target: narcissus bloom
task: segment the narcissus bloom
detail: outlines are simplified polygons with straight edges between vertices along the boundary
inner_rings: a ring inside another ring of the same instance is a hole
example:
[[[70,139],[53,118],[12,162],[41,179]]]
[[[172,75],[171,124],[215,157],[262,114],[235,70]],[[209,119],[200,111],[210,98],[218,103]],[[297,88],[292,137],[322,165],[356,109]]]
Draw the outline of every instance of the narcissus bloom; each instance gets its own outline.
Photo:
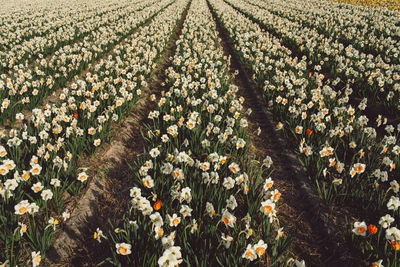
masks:
[[[225,210],[222,215],[222,219],[221,219],[224,224],[228,227],[228,226],[233,228],[235,223],[236,223],[236,217],[229,212],[230,211]]]
[[[31,188],[35,193],[36,193],[40,192],[43,188],[43,184],[42,186],[41,182],[36,182],[38,183],[33,184]]]
[[[19,233],[20,231],[20,236],[22,237],[25,232],[26,234],[27,229],[27,225],[23,223],[19,222],[18,223],[18,224],[20,228]]]
[[[379,260],[377,261],[372,263],[371,267],[384,267],[383,262],[383,260]]]
[[[254,249],[259,257],[261,257],[265,252],[267,248],[267,244],[266,243],[265,244],[263,240],[259,240],[259,242],[253,246]]]
[[[39,175],[42,169],[42,167],[38,164],[34,164],[31,169],[30,172],[32,175]]]
[[[224,248],[228,248],[230,247],[232,240],[233,242],[233,237],[232,237],[228,235],[224,235],[226,234],[222,233],[221,238],[222,244],[226,247]]]
[[[365,236],[366,235],[367,227],[366,223],[364,222],[355,222],[354,225],[352,232],[356,234],[357,235]]]
[[[123,255],[127,255],[131,254],[131,245],[126,243],[117,243],[116,246],[116,250],[117,254]]]
[[[101,143],[101,139],[97,139],[93,141],[95,142],[93,143],[95,147],[98,147]]]
[[[88,179],[88,175],[84,172],[82,172],[78,174],[78,178],[77,179],[83,183],[84,182]]]
[[[381,217],[379,221],[379,223],[383,228],[387,228],[392,224],[390,223],[394,222],[394,218],[391,215],[387,214],[386,215]]]
[[[230,170],[232,173],[236,173],[240,171],[239,165],[233,162],[234,163],[232,163],[228,166]]]
[[[395,227],[390,227],[392,228],[387,229],[385,235],[386,239],[390,241],[396,241],[400,240],[400,230]]]
[[[174,213],[172,216],[168,215],[167,216],[168,222],[169,220],[169,225],[172,227],[176,227],[180,224],[181,220],[181,218],[177,216],[178,215]]]
[[[39,266],[40,263],[42,258],[41,259],[40,251],[38,252],[33,252],[31,253],[32,259],[32,266],[34,267]]]
[[[261,204],[260,211],[262,212],[266,215],[268,215],[273,212],[275,208],[275,204],[272,200],[268,199],[268,200],[261,202]]]
[[[257,258],[257,254],[256,252],[251,245],[252,244],[248,244],[248,245],[245,251],[242,256],[242,258],[248,259],[248,260],[252,261],[256,259]]]
[[[13,207],[15,208],[15,214],[18,215],[22,215],[26,213],[27,212],[30,205],[28,201],[29,200],[23,200]]]
[[[147,176],[146,177],[142,179],[142,181],[145,187],[150,188],[152,188],[154,185],[154,181],[149,175]]]

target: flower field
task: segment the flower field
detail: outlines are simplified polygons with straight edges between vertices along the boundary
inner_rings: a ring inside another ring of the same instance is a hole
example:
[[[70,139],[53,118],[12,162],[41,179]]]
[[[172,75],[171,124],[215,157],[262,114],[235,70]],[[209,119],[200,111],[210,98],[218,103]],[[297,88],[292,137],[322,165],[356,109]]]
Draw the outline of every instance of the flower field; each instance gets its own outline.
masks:
[[[0,37],[0,266],[230,266],[400,266],[400,185],[398,180],[400,159],[400,15],[396,1],[361,1],[269,0],[136,0],[66,1],[35,0],[28,3],[4,2],[1,12]],[[125,143],[123,148],[136,157],[132,160],[122,157],[123,167],[106,157],[122,139],[124,122],[135,116],[131,127],[141,130],[141,135]],[[90,205],[84,201],[93,184],[110,180],[110,172],[95,166],[110,166],[120,170],[121,190],[111,191],[112,183],[102,187]],[[97,213],[90,223],[75,219],[79,210],[89,205],[105,211]],[[105,197],[112,191],[116,200],[113,207],[103,207]],[[79,245],[60,244],[63,233]],[[81,237],[71,235],[71,226],[84,229]],[[62,246],[67,257],[55,256],[57,248]],[[264,124],[254,120],[253,112],[262,117]],[[325,247],[319,240],[334,240]]]

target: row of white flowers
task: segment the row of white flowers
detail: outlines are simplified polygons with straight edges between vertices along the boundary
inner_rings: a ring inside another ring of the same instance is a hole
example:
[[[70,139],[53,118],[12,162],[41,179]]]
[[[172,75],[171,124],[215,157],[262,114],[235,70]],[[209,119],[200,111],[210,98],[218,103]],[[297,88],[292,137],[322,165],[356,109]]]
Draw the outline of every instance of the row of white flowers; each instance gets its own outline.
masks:
[[[122,10],[118,14],[107,13],[106,17],[100,17],[98,23],[86,22],[79,27],[86,29],[87,36],[77,42],[60,47],[56,52],[49,57],[39,57],[32,66],[14,66],[12,73],[8,75],[4,73],[0,75],[0,93],[1,109],[0,107],[1,120],[3,123],[8,119],[15,120],[15,114],[25,109],[32,109],[46,97],[56,90],[66,85],[75,75],[79,75],[83,69],[90,67],[92,62],[99,59],[117,43],[122,40],[155,13],[159,6],[154,1],[146,1]]]
[[[1,132],[0,155],[1,159],[0,172],[0,218],[4,231],[2,231],[0,260],[11,266],[25,260],[25,252],[27,248],[36,252],[32,254],[32,262],[39,261],[51,244],[54,231],[61,220],[67,220],[70,215],[68,211],[63,210],[67,194],[77,194],[90,176],[84,168],[77,169],[79,156],[86,152],[91,153],[100,145],[110,138],[110,126],[112,121],[117,121],[129,111],[140,96],[142,88],[146,86],[146,80],[156,65],[155,61],[161,54],[171,33],[174,20],[169,16],[178,14],[173,11],[179,8],[179,3],[174,3],[169,0],[165,0],[145,11],[136,18],[136,23],[141,25],[150,15],[162,10],[156,20],[129,37],[121,44],[116,46],[108,57],[95,64],[83,78],[77,80],[63,90],[59,103],[47,105],[42,109],[34,108],[31,120],[20,129],[13,129]],[[173,20],[168,27],[160,23],[160,19]],[[114,38],[105,34],[102,41],[107,43],[106,37]]]
[[[194,0],[189,9],[177,47],[172,66],[166,70],[167,77],[160,97],[153,95],[149,98],[156,103],[156,108],[149,112],[150,123],[147,134],[146,152],[136,163],[138,170],[133,174],[135,186],[130,189],[131,207],[123,218],[120,227],[106,235],[101,231],[101,236],[106,238],[113,255],[109,260],[115,265],[130,266],[176,266],[180,264],[203,266],[250,266],[254,260],[283,264],[287,242],[276,216],[276,207],[281,194],[273,186],[274,182],[268,175],[272,161],[268,156],[262,164],[256,165],[247,154],[251,141],[246,130],[248,123],[244,116],[243,97],[238,97],[238,87],[232,84],[229,72],[229,59],[224,54],[217,35],[216,27],[205,0]]]
[[[68,44],[72,44],[76,39],[83,37],[99,27],[108,25],[133,11],[138,9],[137,5],[132,6],[126,1],[116,6],[108,6],[101,8],[97,6],[94,10],[88,10],[82,9],[82,2],[75,6],[76,10],[71,10],[69,6],[67,10],[62,10],[54,9],[47,14],[37,18],[18,18],[24,21],[18,23],[16,18],[9,16],[13,19],[8,26],[8,30],[4,40],[2,40],[3,46],[0,54],[1,70],[6,71],[18,68],[19,64],[27,65],[34,60],[43,56],[46,56],[60,47]],[[24,32],[28,35],[24,38],[21,36]],[[58,16],[59,20],[54,21],[54,16]],[[39,33],[35,33],[35,29],[39,29]],[[35,23],[39,24],[36,27]]]
[[[351,44],[342,43],[333,35],[319,32],[313,27],[309,27],[295,20],[291,20],[274,14],[265,9],[262,1],[259,2],[262,8],[244,1],[236,0],[229,0],[230,3],[252,17],[260,21],[267,29],[272,31],[278,37],[282,38],[289,44],[291,49],[297,49],[306,54],[309,60],[313,62],[314,71],[318,71],[323,70],[333,77],[341,87],[349,84],[353,87],[355,95],[359,97],[370,97],[383,106],[386,106],[388,112],[399,114],[396,110],[400,108],[400,64],[397,64],[397,59],[396,52],[392,55],[383,58],[379,55],[367,54],[357,49]]]
[[[397,41],[400,37],[400,29],[397,25],[399,13],[394,11],[391,15],[382,14],[379,9],[363,13],[357,12],[352,9],[338,8],[335,5],[326,3],[322,6],[320,2],[305,1],[301,2],[297,0],[288,1],[284,5],[280,2],[275,0],[260,0],[250,2],[266,9],[272,13],[299,23],[307,27],[314,28],[321,34],[346,45],[352,44],[358,50],[367,54],[381,55],[385,62],[399,64],[400,62],[399,58],[400,42]]]
[[[399,248],[398,239],[400,217],[399,210],[400,200],[398,196],[399,186],[395,170],[400,162],[399,126],[387,125],[387,120],[380,115],[373,124],[366,114],[367,99],[363,99],[357,108],[348,103],[354,91],[348,86],[340,90],[334,90],[336,81],[328,79],[318,71],[308,72],[310,64],[306,57],[299,59],[292,56],[293,52],[282,45],[280,39],[264,31],[256,24],[221,0],[211,3],[223,25],[228,31],[239,55],[252,72],[254,81],[263,88],[266,100],[277,119],[281,121],[277,125],[294,145],[299,144],[299,157],[310,176],[316,182],[320,195],[328,202],[338,201],[343,204],[351,200],[359,203],[355,207],[368,210],[369,214],[376,214],[367,218],[371,223],[367,241],[355,241],[354,246],[364,246],[366,259],[381,264],[383,258],[389,266],[396,263],[396,252]],[[367,228],[358,221],[354,232],[367,236]],[[294,30],[289,33],[296,34]],[[367,100],[373,102],[374,98]]]
[[[357,14],[362,13],[375,13],[375,11],[378,15],[385,14],[391,15],[396,12],[400,11],[400,3],[396,0],[326,0],[324,1],[319,1],[322,5],[327,2],[331,4],[340,8],[344,8],[356,11]],[[335,2],[337,3],[332,3],[332,1]]]

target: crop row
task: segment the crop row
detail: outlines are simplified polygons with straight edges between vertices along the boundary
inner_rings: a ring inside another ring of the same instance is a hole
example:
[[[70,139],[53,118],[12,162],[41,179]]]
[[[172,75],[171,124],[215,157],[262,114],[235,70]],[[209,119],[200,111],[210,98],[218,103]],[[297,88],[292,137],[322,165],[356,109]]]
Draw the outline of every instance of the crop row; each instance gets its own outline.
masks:
[[[97,16],[101,16],[105,13],[115,11],[129,5],[127,2],[120,3],[111,1],[98,3],[91,2],[84,8],[83,3],[79,1],[67,4],[60,1],[56,1],[49,3],[36,5],[35,7],[29,6],[29,9],[16,12],[15,5],[11,11],[8,11],[7,16],[0,16],[1,21],[0,32],[1,40],[0,51],[7,52],[12,51],[16,52],[20,49],[26,50],[26,46],[21,44],[29,41],[34,46],[37,41],[42,37],[48,38],[49,34],[53,34],[56,32],[69,32],[68,27],[74,24],[80,23],[85,20]],[[12,12],[12,16],[8,15]],[[4,61],[4,54],[2,58]]]
[[[352,230],[357,234],[363,236],[363,240],[352,237],[353,245],[363,251],[367,260],[374,261],[383,259],[388,266],[396,264],[397,246],[399,238],[397,225],[400,219],[398,208],[399,200],[398,196],[399,188],[396,167],[399,163],[400,146],[398,144],[399,127],[395,128],[391,125],[384,126],[386,122],[382,117],[378,117],[375,127],[368,126],[370,119],[364,113],[367,106],[367,99],[362,100],[355,108],[348,102],[354,91],[349,87],[335,91],[335,82],[328,79],[316,70],[309,72],[309,63],[307,57],[296,58],[290,49],[282,45],[281,40],[265,31],[257,24],[222,0],[211,3],[221,22],[228,32],[237,52],[252,74],[255,82],[263,89],[266,102],[278,121],[277,128],[281,130],[292,144],[298,147],[298,156],[321,196],[328,203],[336,202],[342,205],[352,206],[358,210],[354,216],[367,219],[371,225],[369,233],[364,223],[357,222]],[[261,16],[258,9],[249,9],[253,15]],[[232,1],[236,5],[250,7],[244,2]],[[297,35],[296,28],[292,28],[286,34]],[[303,36],[300,40],[306,40]]]
[[[111,136],[110,127],[113,121],[118,121],[131,110],[146,84],[146,80],[156,65],[156,60],[162,53],[172,29],[155,21],[127,38],[123,44],[117,45],[108,57],[95,64],[82,79],[77,80],[63,90],[58,103],[34,109],[31,119],[21,128],[2,132],[0,151],[1,157],[0,172],[1,176],[0,191],[2,198],[0,202],[0,218],[1,222],[0,245],[1,249],[0,260],[12,266],[22,262],[39,261],[45,255],[60,224],[69,218],[70,213],[64,210],[64,204],[70,195],[75,195],[84,187],[89,176],[84,169],[79,169],[79,158],[83,153],[90,154]],[[135,24],[140,25],[152,15],[159,17],[169,16],[180,5],[169,1],[162,1],[156,5],[145,9],[136,16]],[[107,43],[107,35],[103,34],[103,42]],[[32,251],[32,260],[26,257]],[[161,28],[162,30],[155,34],[153,33]],[[124,27],[119,31],[124,32]]]
[[[352,7],[355,5],[359,5],[364,7],[358,9],[370,10],[371,8],[378,9],[382,8],[384,10],[395,10],[399,11],[400,10],[400,6],[398,1],[394,0],[332,0],[332,1],[340,3],[337,5],[341,6],[345,6]]]
[[[382,106],[386,107],[386,111],[391,114],[398,115],[400,96],[400,65],[396,64],[397,58],[396,53],[388,55],[384,58],[370,54],[363,53],[351,45],[347,45],[342,43],[332,34],[321,33],[312,27],[306,26],[306,22],[302,24],[296,20],[292,20],[273,14],[263,7],[243,1],[235,0],[227,1],[236,8],[255,20],[266,29],[278,37],[283,39],[293,53],[299,56],[306,55],[308,60],[311,60],[313,64],[311,71],[323,72],[334,80],[336,84],[341,87],[351,86],[354,90],[354,95],[360,98],[366,97],[373,99]]]
[[[330,5],[319,6],[313,2],[307,2],[303,6],[296,0],[288,2],[285,6],[277,1],[261,1],[253,1],[250,3],[263,7],[272,13],[290,20],[295,21],[307,27],[316,29],[321,34],[339,42],[346,46],[351,45],[361,52],[376,56],[380,55],[386,63],[399,64],[398,56],[400,45],[398,41],[400,38],[400,29],[397,24],[396,13],[390,15],[386,15],[379,12],[369,12],[364,14],[360,12],[352,12],[352,9],[346,10]]]
[[[200,266],[250,266],[256,261],[267,263],[271,266],[282,266],[286,261],[285,251],[288,246],[288,240],[279,224],[276,214],[280,193],[273,186],[273,180],[269,175],[272,162],[269,157],[257,164],[247,155],[251,142],[247,132],[248,123],[244,116],[243,98],[238,95],[238,87],[231,83],[229,71],[229,59],[224,54],[217,35],[216,25],[204,0],[193,1],[188,12],[172,63],[166,72],[167,77],[160,96],[150,96],[156,107],[147,115],[150,121],[146,137],[146,151],[134,164],[133,181],[134,185],[130,190],[131,202],[120,224],[107,233],[98,229],[95,236],[110,248],[112,256],[106,260],[117,266],[175,266],[181,264]]]
[[[125,9],[116,14],[108,13],[102,17],[95,19],[98,23],[88,23],[84,28],[85,36],[81,39],[77,39],[77,41],[61,47],[50,56],[37,59],[34,65],[20,68],[17,65],[15,69],[10,75],[2,74],[0,81],[0,98],[2,102],[0,116],[3,124],[8,120],[15,121],[15,114],[25,110],[30,110],[34,108],[53,92],[63,87],[74,77],[90,66],[94,62],[102,57],[118,43],[131,34],[142,24],[149,18],[153,16],[156,6],[155,1],[147,1]]]

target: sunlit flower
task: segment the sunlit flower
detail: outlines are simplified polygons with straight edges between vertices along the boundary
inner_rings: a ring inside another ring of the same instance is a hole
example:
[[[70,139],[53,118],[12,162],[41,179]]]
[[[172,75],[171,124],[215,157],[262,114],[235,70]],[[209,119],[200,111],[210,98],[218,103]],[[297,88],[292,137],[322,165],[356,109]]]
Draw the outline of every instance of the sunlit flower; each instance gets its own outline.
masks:
[[[168,213],[167,215],[167,219],[169,223],[170,226],[172,227],[176,227],[180,224],[181,220],[181,218],[177,216],[178,215],[174,213],[171,217]]]
[[[40,254],[40,251],[36,252],[32,252],[31,254],[32,260],[32,266],[34,267],[39,266],[40,262],[41,262],[42,258]]]
[[[354,225],[352,232],[356,234],[357,235],[365,236],[367,231],[367,226],[365,222],[355,222]]]
[[[233,215],[227,210],[225,210],[222,215],[222,219],[221,219],[222,221],[225,225],[233,228],[235,223],[236,223],[236,217]]]
[[[261,212],[262,212],[266,215],[268,215],[273,212],[274,212],[275,207],[275,203],[269,199],[268,200],[261,202],[261,206],[260,208]]]
[[[36,182],[38,183],[33,184],[31,188],[35,193],[36,193],[40,192],[43,188],[43,184],[42,186],[41,182]]]
[[[34,164],[31,169],[30,172],[32,175],[39,175],[42,169],[42,167],[38,164]]]
[[[256,259],[257,258],[257,254],[256,252],[251,245],[252,244],[248,244],[246,249],[242,256],[242,258],[248,259],[248,260],[252,261]]]
[[[45,201],[49,200],[53,198],[53,194],[51,190],[47,189],[45,190],[43,190],[41,194],[42,199]]]
[[[125,255],[123,256],[128,255],[132,253],[131,248],[132,246],[130,244],[124,243],[117,243],[116,246],[116,250],[117,254],[123,255]]]
[[[254,249],[259,257],[261,257],[265,252],[267,248],[267,244],[266,243],[265,244],[263,240],[259,240],[259,242],[253,246]]]
[[[383,260],[379,260],[374,262],[373,262],[371,266],[372,267],[384,267],[383,262]]]
[[[88,174],[87,176],[86,172],[82,172],[78,174],[78,178],[77,179],[81,182],[83,183],[84,182],[88,179]]]

